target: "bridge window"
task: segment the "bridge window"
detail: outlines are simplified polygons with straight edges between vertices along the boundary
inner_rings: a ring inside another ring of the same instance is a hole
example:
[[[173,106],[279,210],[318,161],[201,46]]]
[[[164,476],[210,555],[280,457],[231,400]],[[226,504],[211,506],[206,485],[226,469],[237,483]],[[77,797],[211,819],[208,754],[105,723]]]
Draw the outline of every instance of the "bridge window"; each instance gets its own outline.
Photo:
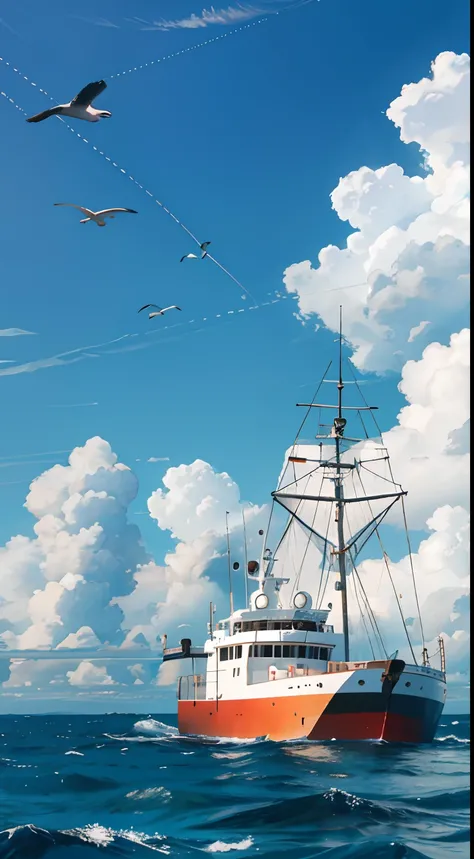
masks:
[[[255,644],[249,646],[249,657],[275,658],[296,659],[322,660],[327,661],[330,657],[331,648],[308,645]],[[235,658],[241,658],[237,654],[238,649],[241,656],[241,646],[235,646]]]
[[[234,632],[247,632],[271,630],[291,630],[304,631],[321,632],[332,631],[332,628],[323,624],[308,620],[300,620],[290,619],[282,621],[266,620],[239,622],[234,623]]]
[[[220,648],[220,661],[227,661],[229,657],[229,648],[227,647],[222,647],[224,648]]]
[[[236,659],[240,659],[242,656],[242,645],[237,645],[235,648],[235,657]]]

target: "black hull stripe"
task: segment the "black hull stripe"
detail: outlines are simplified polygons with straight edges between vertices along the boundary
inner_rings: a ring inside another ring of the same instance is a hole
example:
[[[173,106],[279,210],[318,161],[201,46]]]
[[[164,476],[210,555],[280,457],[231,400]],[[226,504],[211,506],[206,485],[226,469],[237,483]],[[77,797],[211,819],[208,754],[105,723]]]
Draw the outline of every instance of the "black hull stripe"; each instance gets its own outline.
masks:
[[[443,709],[443,703],[431,699],[414,696],[393,694],[389,696],[378,693],[347,693],[341,692],[334,695],[324,711],[324,715],[330,715],[356,713],[382,713],[386,712],[405,717],[430,721],[439,718]]]

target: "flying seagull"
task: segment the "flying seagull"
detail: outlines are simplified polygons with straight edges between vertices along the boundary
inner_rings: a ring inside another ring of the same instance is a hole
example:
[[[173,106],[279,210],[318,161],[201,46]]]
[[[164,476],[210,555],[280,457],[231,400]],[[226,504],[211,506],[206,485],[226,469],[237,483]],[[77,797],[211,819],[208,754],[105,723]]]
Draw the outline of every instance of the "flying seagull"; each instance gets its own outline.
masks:
[[[114,219],[116,213],[137,213],[136,211],[128,208],[112,208],[101,210],[95,212],[84,207],[78,206],[74,204],[64,203],[54,203],[55,206],[67,206],[75,208],[82,212],[86,217],[79,222],[81,223],[85,223],[89,221],[93,221],[100,227],[106,226],[105,219],[106,218]]]
[[[70,103],[58,105],[26,119],[27,122],[32,123],[40,122],[54,115],[63,115],[91,122],[97,122],[102,118],[109,118],[112,114],[108,111],[95,109],[91,107],[92,101],[106,89],[107,85],[102,79],[101,81],[89,83],[74,97]]]
[[[208,254],[207,249],[211,242],[207,241],[200,244],[200,248],[202,252],[201,259],[204,259]],[[186,259],[198,259],[198,256],[192,253],[188,253],[181,258],[179,262],[183,262]]]
[[[149,314],[149,320],[157,316],[164,315],[168,311],[173,309],[181,311],[181,308],[175,305],[170,306],[165,308],[162,308],[154,304],[147,304],[140,308],[138,312],[139,313],[148,308],[155,308],[157,309]]]

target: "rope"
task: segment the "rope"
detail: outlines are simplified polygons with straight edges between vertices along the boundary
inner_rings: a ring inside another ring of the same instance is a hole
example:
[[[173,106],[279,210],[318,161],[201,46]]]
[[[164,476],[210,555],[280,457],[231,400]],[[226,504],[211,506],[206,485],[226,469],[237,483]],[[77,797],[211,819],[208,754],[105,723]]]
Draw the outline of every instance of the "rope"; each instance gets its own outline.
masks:
[[[395,586],[388,561],[388,556],[383,545],[379,531],[378,525],[375,530],[381,548],[386,569],[392,586],[402,622],[403,627],[407,638],[408,643],[415,665],[418,665],[415,655],[401,606]],[[364,493],[366,494],[365,488],[363,484],[362,479],[359,472],[357,472]],[[373,515],[370,502],[367,502],[371,515]]]
[[[292,600],[296,589],[298,588],[301,577],[302,570],[311,541],[311,533],[309,533],[305,549],[295,581],[292,589],[291,596]],[[314,524],[318,510],[319,506],[319,501],[318,501],[314,512],[312,521],[311,528],[314,528]],[[324,472],[321,480],[319,494],[321,494],[323,484],[324,480]]]
[[[412,577],[414,590],[420,628],[422,639],[422,645],[425,649],[425,638],[419,599],[413,560],[413,556],[407,521],[405,503],[402,495],[402,507],[405,531],[406,535]]]
[[[369,633],[368,629],[362,609],[359,598],[356,585],[356,578],[351,576],[352,585],[358,606],[360,615],[366,634],[373,659],[375,660],[375,652]]]

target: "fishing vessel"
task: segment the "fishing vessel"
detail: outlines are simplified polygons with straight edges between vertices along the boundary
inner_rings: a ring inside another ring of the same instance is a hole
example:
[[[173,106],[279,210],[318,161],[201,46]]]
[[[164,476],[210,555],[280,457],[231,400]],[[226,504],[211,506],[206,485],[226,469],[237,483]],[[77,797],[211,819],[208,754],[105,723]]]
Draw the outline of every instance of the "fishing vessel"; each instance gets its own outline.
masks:
[[[337,379],[329,379],[330,363],[311,403],[297,404],[306,411],[294,443],[288,452],[277,488],[272,494],[272,512],[263,539],[260,560],[245,560],[246,608],[233,609],[232,570],[239,569],[239,562],[232,564],[228,538],[230,614],[216,624],[211,604],[206,644],[195,647],[190,639],[183,639],[179,647],[164,648],[163,661],[182,660],[184,669],[178,679],[178,726],[181,734],[248,739],[263,737],[277,741],[306,738],[310,740],[382,740],[390,742],[432,742],[446,699],[446,671],[443,638],[439,637],[440,668],[432,666],[425,644],[404,502],[407,493],[394,480],[387,450],[374,415],[375,406],[368,405],[356,376],[351,381],[343,380],[342,312]],[[387,653],[379,619],[370,602],[358,564],[371,540],[379,544],[385,586],[398,609],[409,660]],[[384,521],[390,522],[398,508],[404,525],[416,617],[406,618],[383,540]],[[359,660],[353,650],[363,651],[360,637],[354,636],[352,619],[356,607],[371,650]],[[316,401],[324,383],[336,388],[335,404]],[[284,512],[285,520],[278,528],[274,551],[268,547],[277,510]],[[361,400],[359,405],[346,405],[343,393],[348,384]],[[306,440],[302,434],[317,411],[317,434]],[[351,415],[363,428],[362,438],[348,428],[346,415]],[[326,600],[329,586],[339,599],[336,607]],[[410,629],[422,643],[417,659]],[[367,421],[373,421],[377,432],[370,434]]]

